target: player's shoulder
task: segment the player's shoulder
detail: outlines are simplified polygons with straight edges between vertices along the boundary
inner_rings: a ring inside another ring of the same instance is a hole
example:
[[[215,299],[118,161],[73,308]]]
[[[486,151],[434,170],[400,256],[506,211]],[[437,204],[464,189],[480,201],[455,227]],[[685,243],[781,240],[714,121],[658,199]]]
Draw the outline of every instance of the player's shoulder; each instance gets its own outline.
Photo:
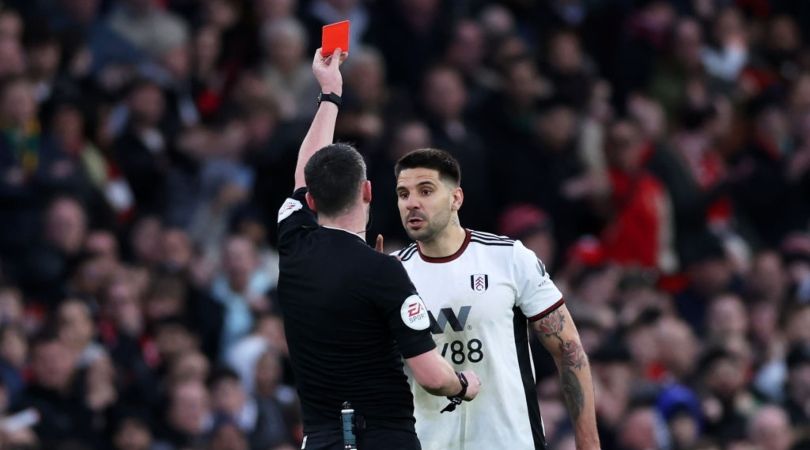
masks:
[[[391,255],[397,257],[400,261],[404,262],[409,260],[418,252],[418,248],[415,242],[399,250],[392,252]]]
[[[514,247],[516,242],[516,241],[506,236],[498,235],[486,232],[474,230],[470,230],[470,243],[490,247]]]

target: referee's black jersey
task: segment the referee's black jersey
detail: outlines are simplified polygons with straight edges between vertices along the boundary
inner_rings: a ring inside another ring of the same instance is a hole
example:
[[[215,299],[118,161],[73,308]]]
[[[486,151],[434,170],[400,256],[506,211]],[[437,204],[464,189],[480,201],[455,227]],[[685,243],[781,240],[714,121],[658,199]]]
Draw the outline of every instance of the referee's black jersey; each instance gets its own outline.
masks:
[[[295,191],[279,210],[279,232],[280,274],[278,290],[292,365],[302,406],[305,432],[339,428],[340,409],[343,401],[350,401],[357,413],[364,417],[368,428],[386,428],[414,430],[413,401],[403,370],[402,357],[409,358],[433,349],[435,344],[430,335],[428,313],[400,262],[393,257],[376,251],[357,235],[346,231],[318,226],[314,212],[307,207],[305,199],[306,188]]]

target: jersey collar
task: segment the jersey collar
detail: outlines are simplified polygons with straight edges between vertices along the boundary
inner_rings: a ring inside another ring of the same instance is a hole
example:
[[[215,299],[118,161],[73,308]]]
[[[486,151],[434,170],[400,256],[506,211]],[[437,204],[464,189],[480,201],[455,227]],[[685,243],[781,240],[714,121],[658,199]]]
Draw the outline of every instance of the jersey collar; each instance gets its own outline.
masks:
[[[456,252],[448,256],[440,257],[432,257],[425,255],[421,252],[421,249],[417,242],[417,249],[421,258],[426,262],[431,263],[445,263],[450,262],[460,257],[464,252],[468,246],[470,242],[471,238],[471,232],[469,229],[465,229],[465,238],[462,244]]]

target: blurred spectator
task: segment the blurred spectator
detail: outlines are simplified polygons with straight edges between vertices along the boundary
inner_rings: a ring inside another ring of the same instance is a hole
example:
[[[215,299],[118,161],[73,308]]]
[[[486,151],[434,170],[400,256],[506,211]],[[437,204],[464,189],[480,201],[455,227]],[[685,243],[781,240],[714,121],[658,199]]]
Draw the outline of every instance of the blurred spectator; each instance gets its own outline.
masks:
[[[256,363],[255,374],[255,396],[259,410],[259,416],[262,426],[256,436],[256,442],[262,443],[260,447],[266,444],[279,445],[284,442],[298,444],[303,438],[303,425],[298,396],[294,388],[283,383],[283,371],[282,358],[287,358],[284,354],[274,350],[268,350],[262,354]]]
[[[236,236],[232,236],[226,241],[223,252],[223,273],[214,281],[212,292],[213,298],[224,306],[223,331],[221,346],[221,351],[225,352],[242,337],[248,334],[253,323],[251,311],[267,311],[270,306],[266,293],[271,287],[269,275],[258,270],[258,264],[256,252],[252,242],[245,238]]]
[[[736,337],[746,338],[749,328],[748,315],[743,302],[738,296],[731,294],[724,294],[712,299],[708,307],[707,314],[708,312],[705,337],[714,341]]]
[[[347,60],[345,72],[346,84],[344,88],[342,110],[336,125],[336,134],[342,139],[350,140],[365,152],[378,150],[384,130],[384,122],[406,114],[407,106],[407,99],[397,95],[386,87],[385,80],[386,75],[382,56],[371,48],[361,48],[353,51],[351,60]]]
[[[700,366],[700,373],[704,390],[702,397],[703,406],[706,422],[706,431],[719,442],[727,444],[733,441],[743,439],[745,435],[745,427],[749,417],[753,412],[754,400],[746,386],[746,371],[741,359],[732,353],[722,348],[711,348],[701,357]]]
[[[145,418],[135,414],[129,414],[119,419],[113,429],[112,440],[114,450],[156,450],[158,449],[153,440],[153,434]]]
[[[273,95],[278,99],[280,110],[280,114],[283,119],[289,119],[306,117],[315,110],[315,99],[319,91],[318,85],[310,74],[310,62],[306,56],[307,38],[304,28],[297,20],[290,18],[269,23],[262,29],[262,40],[266,56],[262,70],[263,77]]]
[[[61,442],[74,440],[88,444],[94,443],[91,407],[85,401],[85,390],[83,374],[76,369],[74,356],[55,335],[44,334],[39,336],[33,341],[31,365],[33,381],[26,389],[23,396],[22,405],[35,408],[41,416],[35,430],[43,445],[54,446]]]
[[[215,425],[210,434],[208,449],[213,450],[249,450],[248,438],[245,435],[233,421],[226,419],[222,419]]]
[[[212,399],[212,407],[214,414],[219,416],[221,420],[232,421],[240,431],[249,436],[257,432],[259,424],[258,419],[259,415],[256,401],[246,393],[240,382],[239,376],[232,370],[225,368],[221,368],[216,370],[211,374],[208,384]]]
[[[761,449],[766,450],[786,450],[790,449],[793,438],[790,427],[789,418],[783,409],[777,406],[765,406],[758,410],[751,419],[748,425],[748,435],[750,440]]]
[[[619,428],[619,448],[626,450],[646,450],[663,447],[664,442],[660,442],[664,439],[658,432],[660,418],[656,413],[654,409],[647,407],[639,407],[630,410]]]
[[[118,4],[107,20],[111,29],[117,32],[136,47],[153,56],[159,56],[177,42],[183,40],[187,34],[187,27],[182,20],[161,8],[155,0],[124,0]]]
[[[692,381],[697,362],[697,358],[700,353],[700,345],[689,326],[679,319],[669,318],[663,318],[656,323],[655,337],[657,341],[658,359],[664,372],[661,377],[664,381],[685,382]]]
[[[174,386],[189,381],[193,381],[205,383],[208,379],[210,368],[208,360],[202,353],[195,351],[181,353],[170,363],[167,375],[165,381],[169,389]]]
[[[204,384],[198,381],[186,381],[172,387],[169,393],[168,404],[165,415],[166,423],[159,442],[167,448],[179,450],[185,448],[198,446],[205,443],[207,433],[211,430],[214,425],[209,394]]]
[[[528,204],[519,204],[507,208],[499,218],[497,228],[499,233],[515,239],[519,239],[524,245],[535,253],[539,259],[550,271],[555,268],[556,245],[553,236],[553,226],[551,218],[540,209]]]
[[[785,408],[789,415],[791,424],[795,426],[806,426],[810,417],[810,347],[807,342],[794,344],[788,353],[786,361],[788,372],[788,376],[786,382],[786,394]]]
[[[667,195],[662,184],[642,167],[645,148],[638,125],[631,121],[620,121],[611,124],[606,151],[610,172],[612,217],[605,230],[603,239],[608,258],[620,264],[645,268],[657,268],[666,274],[674,271],[676,264],[672,240],[672,229],[671,206]]]
[[[699,331],[703,328],[708,301],[713,297],[733,287],[734,275],[731,264],[718,238],[706,232],[699,240],[692,241],[694,246],[684,255],[684,268],[689,280],[689,285],[676,296],[676,305],[680,314],[694,330]]]
[[[417,1],[398,0],[377,5],[372,22],[374,41],[384,57],[392,85],[414,90],[418,87],[429,64],[434,61],[445,46],[446,37],[442,31],[448,29],[447,25],[450,9],[444,0],[429,0]]]
[[[57,314],[58,325],[57,326],[59,338],[68,350],[72,353],[78,368],[86,368],[92,365],[102,358],[106,358],[106,350],[99,344],[94,341],[96,334],[94,318],[89,306],[83,300],[67,298],[60,303]]]
[[[84,207],[75,198],[67,196],[58,196],[51,201],[45,214],[41,240],[32,244],[21,265],[26,272],[20,275],[22,287],[40,301],[55,303],[63,296],[70,276],[80,262],[85,238],[88,231],[87,217]]]
[[[594,82],[593,75],[582,49],[579,38],[573,31],[560,31],[551,35],[548,42],[548,52],[546,56],[547,72],[556,94],[562,100],[578,109],[583,108],[590,97]]]
[[[130,117],[125,130],[115,143],[115,158],[133,190],[136,207],[141,213],[164,213],[164,206],[166,177],[171,169],[171,143],[160,127],[160,121],[164,117],[166,108],[164,94],[156,83],[143,80],[138,82],[131,88],[128,101]]]
[[[19,402],[21,395],[25,389],[27,380],[25,379],[26,371],[29,354],[29,346],[26,337],[25,331],[20,325],[14,324],[7,324],[0,327],[0,380],[4,386],[5,392],[11,405],[15,405]]]
[[[657,401],[657,409],[667,424],[672,443],[672,449],[684,449],[693,448],[697,443],[701,434],[703,423],[701,405],[697,395],[684,385],[673,384],[666,387],[660,392]]]

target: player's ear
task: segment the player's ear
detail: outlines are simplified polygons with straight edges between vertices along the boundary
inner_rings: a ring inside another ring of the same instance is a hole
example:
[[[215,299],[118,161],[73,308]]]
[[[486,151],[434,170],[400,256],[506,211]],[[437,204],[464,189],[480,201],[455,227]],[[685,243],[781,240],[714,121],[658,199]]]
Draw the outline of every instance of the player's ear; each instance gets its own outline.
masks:
[[[305,195],[305,199],[309,208],[314,212],[318,212],[317,211],[316,205],[314,199],[308,191]]]
[[[452,192],[452,202],[451,207],[453,211],[457,211],[461,208],[464,199],[464,195],[463,191],[461,187],[455,187]]]
[[[372,189],[371,182],[368,180],[364,180],[361,187],[362,193],[362,198],[365,204],[366,203],[370,203],[372,199]]]

